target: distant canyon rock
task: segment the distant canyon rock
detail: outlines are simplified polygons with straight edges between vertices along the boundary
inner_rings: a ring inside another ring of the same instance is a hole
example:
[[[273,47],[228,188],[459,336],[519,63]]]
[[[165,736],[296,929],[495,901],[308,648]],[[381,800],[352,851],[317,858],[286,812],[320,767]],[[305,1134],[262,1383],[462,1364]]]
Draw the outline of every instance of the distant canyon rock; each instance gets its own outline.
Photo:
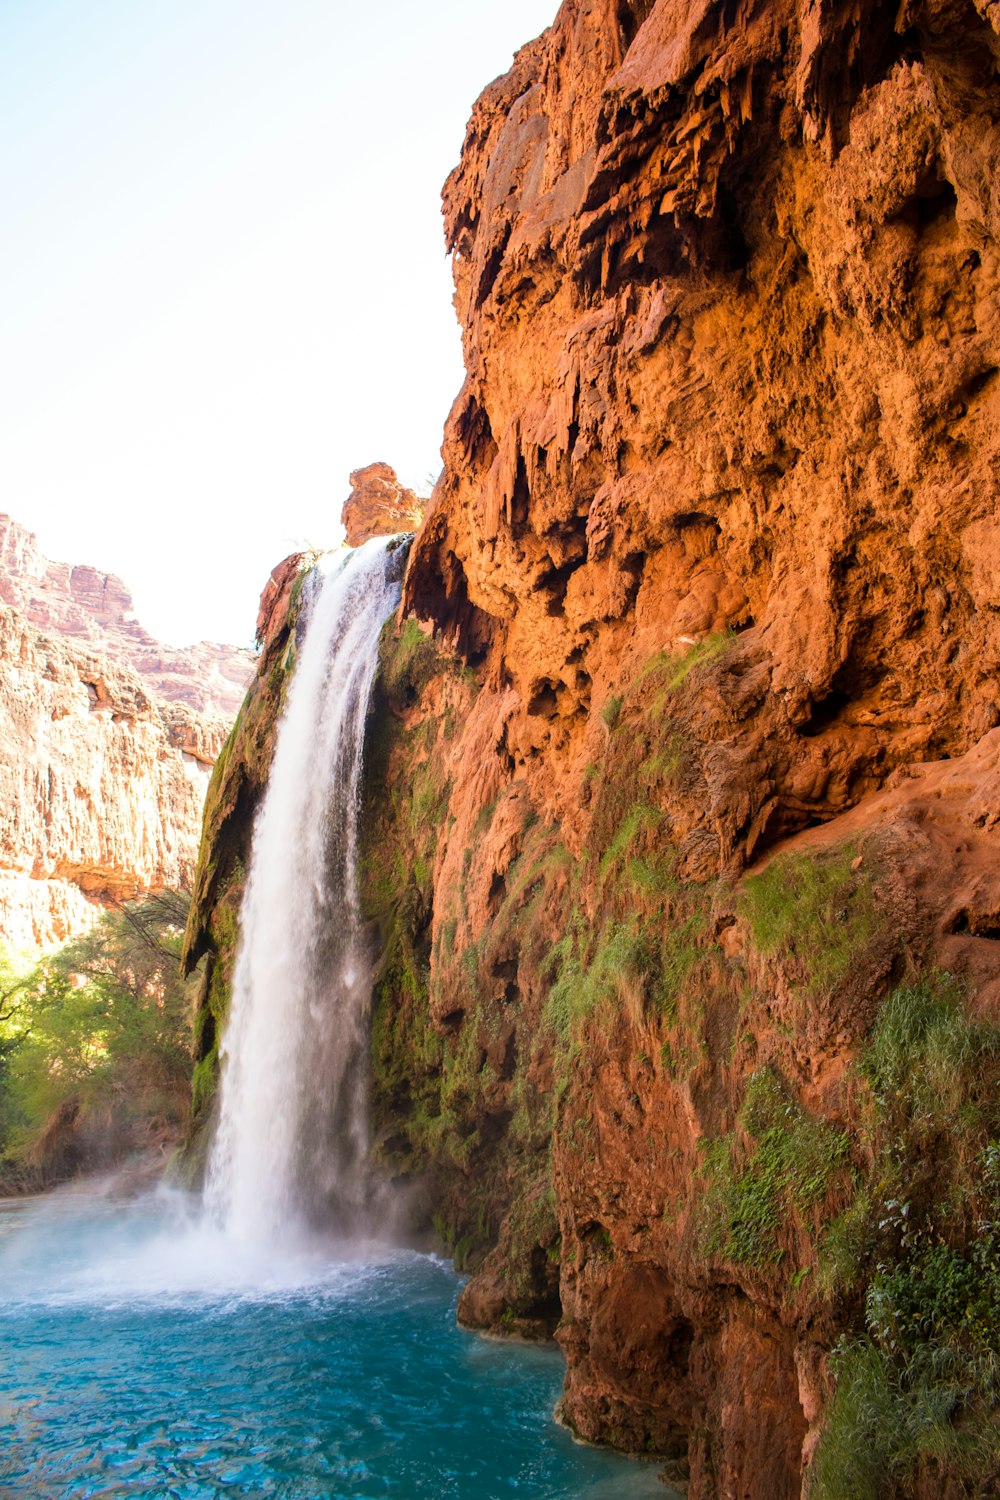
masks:
[[[250,651],[233,646],[206,642],[176,648],[155,640],[136,619],[131,594],[121,579],[90,566],[52,562],[41,554],[34,534],[7,515],[0,513],[0,601],[19,610],[30,624],[49,633],[78,641],[92,651],[131,667],[153,693],[170,702],[185,703],[197,711],[236,716],[256,664]]]
[[[0,863],[0,940],[17,950],[42,948],[86,931],[102,906],[164,888],[189,886],[196,857],[204,799],[211,770],[243,696],[255,662],[250,651],[205,642],[182,650],[155,641],[134,618],[131,596],[121,580],[90,567],[52,563],[39,552],[34,535],[7,516],[0,516]]]

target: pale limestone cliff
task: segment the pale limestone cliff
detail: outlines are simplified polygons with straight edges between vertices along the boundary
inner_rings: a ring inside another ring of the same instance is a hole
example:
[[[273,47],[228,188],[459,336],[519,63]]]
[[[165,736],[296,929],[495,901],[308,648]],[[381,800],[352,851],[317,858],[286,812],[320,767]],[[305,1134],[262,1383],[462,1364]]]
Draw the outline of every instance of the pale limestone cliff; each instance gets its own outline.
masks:
[[[120,578],[89,566],[52,562],[40,553],[35,536],[9,516],[0,512],[0,601],[19,609],[29,623],[48,633],[76,639],[90,650],[133,669],[152,692],[169,701],[189,704],[193,709],[236,716],[253,671],[254,659],[248,650],[206,641],[182,648],[166,645],[153,638],[135,618],[132,596]]]
[[[133,619],[131,598],[120,580],[88,568],[51,563],[39,553],[33,535],[6,517],[0,517],[0,622],[0,941],[18,950],[45,947],[87,929],[101,906],[166,887],[187,887],[192,878],[207,782],[252,668],[251,653],[205,643],[185,651],[161,646]]]

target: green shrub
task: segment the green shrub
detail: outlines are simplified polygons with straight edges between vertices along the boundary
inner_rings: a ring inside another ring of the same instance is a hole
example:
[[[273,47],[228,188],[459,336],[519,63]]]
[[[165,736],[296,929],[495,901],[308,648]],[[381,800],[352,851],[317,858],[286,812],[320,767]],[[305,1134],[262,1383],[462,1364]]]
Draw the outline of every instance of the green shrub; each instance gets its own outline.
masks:
[[[1000,1027],[970,1020],[962,1009],[962,989],[951,976],[934,973],[895,989],[882,1004],[868,1044],[862,1056],[862,1069],[872,1088],[884,1134],[890,1127],[897,1133],[903,1129],[911,1139],[944,1128],[953,1133],[956,1122],[967,1132],[983,1124],[983,1108],[995,1106],[994,1083],[1000,1070]]]
[[[736,1263],[760,1266],[779,1261],[783,1252],[778,1240],[783,1228],[796,1219],[807,1223],[809,1211],[824,1199],[838,1177],[844,1177],[849,1166],[849,1141],[845,1133],[809,1115],[791,1097],[775,1073],[767,1067],[751,1075],[739,1119],[747,1143],[744,1147],[737,1131],[704,1147],[703,1175],[709,1184],[702,1216],[704,1249]]]
[[[810,1494],[817,1500],[880,1500],[890,1483],[910,1488],[923,1464],[936,1462],[958,1477],[973,1478],[1000,1461],[1000,1431],[991,1416],[1000,1392],[1000,1244],[994,1228],[977,1238],[968,1255],[939,1244],[928,1248],[910,1264],[881,1271],[870,1287],[866,1301],[867,1337],[841,1343],[831,1363],[837,1385],[814,1462]]]
[[[872,882],[866,871],[854,869],[855,851],[850,845],[831,854],[776,857],[761,874],[747,877],[740,901],[740,912],[748,922],[756,948],[763,954],[787,953],[800,959],[806,971],[806,988],[813,996],[828,992],[845,979],[854,964],[886,926],[876,906]]]
[[[179,1129],[187,1114],[192,1069],[190,999],[179,972],[180,949],[188,898],[171,892],[106,913],[92,931],[45,958],[18,985],[15,1006],[4,1022],[0,1114],[6,1132],[0,1148],[8,1166],[18,1169],[31,1161],[49,1123],[67,1106],[78,1110],[82,1122],[114,1117],[124,1136],[132,1126],[157,1119]]]
[[[600,718],[608,729],[613,731],[617,725],[620,717],[623,702],[622,698],[612,695],[605,702],[601,710]]]
[[[961,989],[950,976],[933,973],[896,988],[883,1003],[858,1068],[871,1088],[868,1133],[873,1156],[872,1181],[847,1213],[829,1226],[826,1280],[850,1286],[866,1282],[864,1332],[842,1343],[833,1365],[837,1385],[814,1464],[812,1493],[818,1500],[881,1497],[891,1485],[904,1494],[935,1465],[959,1478],[977,1476],[1000,1462],[1000,1431],[993,1417],[1000,1400],[1000,1142],[1000,1028],[965,1015]],[[862,1267],[861,1276],[849,1269],[852,1254]]]

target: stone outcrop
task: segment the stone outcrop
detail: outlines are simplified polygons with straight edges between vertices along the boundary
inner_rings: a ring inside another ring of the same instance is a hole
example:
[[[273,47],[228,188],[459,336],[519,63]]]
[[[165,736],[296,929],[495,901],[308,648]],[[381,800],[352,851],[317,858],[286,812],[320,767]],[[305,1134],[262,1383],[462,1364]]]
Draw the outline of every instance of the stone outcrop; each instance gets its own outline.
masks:
[[[343,508],[342,517],[348,546],[355,547],[374,536],[391,535],[415,531],[422,518],[425,502],[411,490],[402,486],[391,466],[383,462],[377,462],[353,471],[350,476],[351,492]]]
[[[468,373],[445,430],[444,469],[411,552],[400,619],[385,635],[370,744],[364,895],[382,950],[373,1010],[373,1103],[381,1164],[424,1202],[461,1263],[473,1267],[459,1316],[491,1332],[556,1333],[568,1358],[563,1418],[584,1437],[657,1456],[693,1499],[791,1500],[805,1493],[835,1383],[827,1356],[840,1335],[861,1330],[865,1291],[880,1267],[908,1266],[915,1238],[893,1215],[901,1202],[950,1255],[971,1242],[987,1215],[978,1161],[1000,1122],[992,1041],[1000,1014],[998,788],[1000,341],[997,170],[1000,153],[1000,11],[985,0],[815,6],[811,0],[566,0],[554,22],[478,100],[444,206]],[[959,976],[980,1071],[950,1082],[962,1110],[908,1116],[906,1082],[879,1092],[867,1061],[890,997],[913,991],[939,1017],[955,1002],[938,970]],[[886,1496],[997,1494],[991,1462],[971,1478],[928,1452],[881,1485]],[[230,865],[249,836],[249,803],[228,830]]]
[[[206,644],[186,652],[158,645],[132,617],[131,599],[120,581],[89,568],[49,563],[38,551],[32,535],[6,517],[0,522],[0,621],[0,937],[17,950],[43,948],[87,929],[102,906],[168,887],[189,888],[194,873],[204,800],[210,773],[253,665],[250,653]]]
[[[580,773],[601,750],[600,708],[650,655],[728,628],[741,633],[740,656],[764,688],[761,709],[733,705],[743,722],[734,760],[751,769],[742,788],[721,744],[704,824],[712,827],[722,865],[790,830],[836,814],[907,759],[961,752],[997,721],[996,505],[1000,347],[996,238],[996,31],[969,0],[891,8],[868,3],[823,19],[806,4],[570,4],[475,106],[462,158],[444,193],[468,375],[445,430],[445,469],[414,554],[405,606],[457,638],[491,675],[508,674],[520,700],[506,735],[516,765],[544,758],[547,801],[563,811],[579,800]]]
[[[551,1303],[550,1257],[560,1255],[560,1335],[569,1363],[563,1414],[585,1437],[663,1453],[694,1495],[798,1496],[830,1390],[824,1353],[852,1316],[836,1298],[789,1289],[819,1274],[791,1209],[778,1272],[734,1239],[712,1240],[713,1151],[753,1173],[752,1084],[764,1068],[823,1128],[860,1130],[854,1064],[893,977],[927,964],[965,975],[980,1015],[999,1014],[996,944],[997,492],[1000,479],[1000,271],[997,199],[1000,27],[995,7],[958,0],[847,7],[678,0],[586,5],[567,0],[554,23],[479,100],[444,200],[468,376],[445,429],[445,467],[412,554],[402,607],[433,627],[483,683],[446,762],[451,780],[429,889],[427,1010],[449,1069],[472,1052],[472,1075],[437,1098],[454,1122],[453,1160],[468,1192],[502,1161],[485,1221],[508,1199],[498,1244],[463,1296],[462,1316],[478,1327],[531,1326]],[[853,975],[821,980],[802,959],[765,954],[738,881],[745,867],[777,850],[837,884],[846,924],[858,908]],[[551,1147],[554,1207],[525,1230],[542,1178],[528,1165],[531,1141]],[[389,1143],[420,1092],[411,1077],[387,1113]],[[397,978],[378,1015],[405,1015],[412,1002]],[[410,1165],[444,1154],[409,1127]],[[550,1137],[531,1105],[556,1092]],[[427,1045],[401,1028],[395,1039],[417,1059]],[[830,1177],[829,1222],[846,1203]]]
[[[88,566],[51,562],[40,553],[34,535],[6,514],[0,514],[0,601],[17,609],[29,623],[47,634],[76,641],[89,652],[130,668],[140,676],[148,691],[169,702],[186,704],[196,711],[233,717],[239,708],[254,669],[254,658],[248,650],[204,641],[187,647],[170,647],[152,638],[135,617],[131,595],[121,579]]]

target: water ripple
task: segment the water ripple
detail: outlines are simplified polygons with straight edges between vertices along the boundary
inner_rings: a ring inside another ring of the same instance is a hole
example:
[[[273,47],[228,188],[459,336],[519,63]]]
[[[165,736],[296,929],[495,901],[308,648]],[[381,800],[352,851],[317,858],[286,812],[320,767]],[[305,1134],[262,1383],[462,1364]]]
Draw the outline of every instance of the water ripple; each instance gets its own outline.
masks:
[[[550,1419],[562,1379],[562,1359],[552,1350],[483,1342],[455,1327],[458,1279],[436,1258],[369,1246],[361,1259],[342,1248],[303,1245],[285,1258],[255,1255],[203,1226],[191,1205],[170,1196],[125,1206],[58,1196],[29,1212],[0,1214],[0,1494],[42,1500],[128,1495],[200,1500],[239,1496],[302,1500],[392,1497],[403,1500],[666,1500],[653,1469],[578,1446]]]

